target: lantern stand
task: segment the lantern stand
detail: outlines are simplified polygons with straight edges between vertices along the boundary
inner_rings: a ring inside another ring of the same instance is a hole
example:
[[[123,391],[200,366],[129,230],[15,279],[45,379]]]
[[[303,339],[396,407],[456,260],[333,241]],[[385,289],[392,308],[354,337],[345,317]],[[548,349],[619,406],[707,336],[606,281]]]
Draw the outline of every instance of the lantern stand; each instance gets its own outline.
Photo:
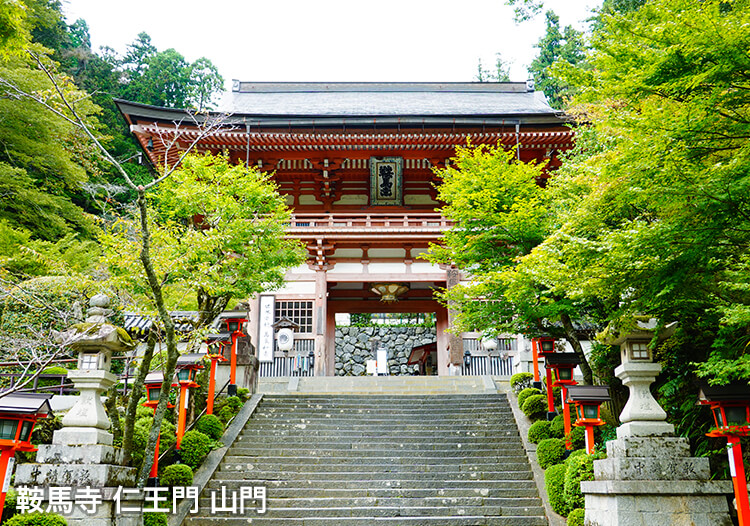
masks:
[[[216,370],[218,361],[228,361],[223,355],[224,348],[231,345],[231,338],[229,334],[224,333],[218,334],[210,334],[206,336],[207,352],[207,356],[211,362],[209,376],[209,380],[207,400],[206,414],[213,414],[213,409],[215,394]]]
[[[230,377],[227,392],[229,396],[236,396],[237,392],[236,376],[237,360],[237,338],[247,336],[243,331],[243,324],[249,321],[249,316],[247,311],[229,311],[223,312],[220,316],[226,323],[228,332],[230,333],[231,341],[230,364]]]
[[[201,362],[204,355],[199,353],[189,353],[179,357],[176,365],[178,382],[180,386],[180,395],[177,434],[175,449],[179,457],[180,445],[185,432],[186,422],[186,413],[190,388],[200,386],[195,381],[195,376],[198,370],[203,368]]]
[[[585,427],[585,440],[586,450],[588,454],[593,454],[595,449],[594,434],[594,427],[605,425],[605,422],[601,419],[600,412],[602,403],[610,400],[609,391],[609,386],[585,386],[571,386],[567,388],[567,402],[574,404],[576,415],[576,419],[573,425]]]
[[[532,339],[532,348],[535,339],[536,341],[536,351],[537,355],[534,359],[534,363],[538,374],[538,356],[546,357],[555,353],[555,339],[551,337],[545,336]],[[546,376],[545,383],[546,381],[547,404],[548,405],[547,420],[550,421],[558,415],[555,409],[553,393],[553,388],[552,369],[545,367]],[[535,381],[535,387],[541,388],[541,383],[537,384]]]
[[[38,419],[53,415],[49,402],[52,394],[23,393],[5,395],[0,400],[0,463],[0,477],[2,481],[0,488],[0,511],[4,508],[4,504],[9,487],[14,465],[14,456],[16,451],[37,451],[36,447],[30,442],[33,429]]]
[[[569,435],[571,431],[570,416],[570,408],[567,402],[567,387],[578,384],[573,378],[573,371],[580,362],[579,357],[574,353],[553,353],[545,357],[547,370],[553,369],[555,378],[552,384],[553,387],[560,386],[562,389],[561,397],[563,409],[564,431],[566,436],[565,445],[567,451],[571,451],[572,447]]]
[[[750,435],[750,389],[746,382],[733,382],[724,386],[710,386],[702,383],[699,394],[699,404],[710,406],[716,427],[706,434],[710,437],[727,437],[730,472],[733,483],[739,526],[750,526],[750,502],[748,498],[748,490],[740,442],[740,438]]]
[[[144,378],[144,385],[146,389],[147,401],[142,404],[145,407],[152,408],[155,415],[159,401],[164,377],[162,372],[151,372]],[[158,487],[158,468],[159,454],[161,431],[157,438],[155,448],[154,459],[153,463],[147,484],[150,487]],[[167,408],[173,408],[174,404],[168,403]],[[175,382],[172,386],[178,386]]]

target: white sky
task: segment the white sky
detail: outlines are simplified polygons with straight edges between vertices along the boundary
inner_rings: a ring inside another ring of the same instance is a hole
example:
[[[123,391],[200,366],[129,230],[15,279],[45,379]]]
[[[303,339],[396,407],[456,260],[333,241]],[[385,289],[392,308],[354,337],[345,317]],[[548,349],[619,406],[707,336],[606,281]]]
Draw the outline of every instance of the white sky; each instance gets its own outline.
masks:
[[[512,21],[512,10],[501,0],[401,0],[164,0],[62,0],[69,23],[83,17],[89,25],[94,50],[106,44],[122,54],[140,31],[148,33],[159,51],[173,47],[191,62],[204,55],[216,65],[227,82],[234,78],[244,81],[406,81],[467,82],[475,79],[478,58],[487,69],[494,65],[496,51],[507,61],[512,61],[511,80],[520,81],[527,79],[526,68],[536,54],[534,45],[544,33],[544,15],[518,26]],[[560,16],[562,26],[570,24],[581,29],[591,7],[598,5],[597,0],[546,0],[546,6]]]

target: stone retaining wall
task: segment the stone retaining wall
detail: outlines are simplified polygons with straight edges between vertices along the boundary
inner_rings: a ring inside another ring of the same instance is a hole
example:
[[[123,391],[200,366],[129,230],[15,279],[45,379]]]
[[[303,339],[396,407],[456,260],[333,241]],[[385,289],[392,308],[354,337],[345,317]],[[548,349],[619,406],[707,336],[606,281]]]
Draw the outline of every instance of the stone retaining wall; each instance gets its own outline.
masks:
[[[436,329],[432,327],[351,327],[337,327],[335,335],[335,363],[336,375],[343,376],[360,376],[366,373],[366,360],[374,359],[372,342],[374,338],[380,338],[383,346],[389,350],[389,369],[391,375],[402,375],[411,374],[417,366],[407,366],[408,357],[413,347],[436,341]]]

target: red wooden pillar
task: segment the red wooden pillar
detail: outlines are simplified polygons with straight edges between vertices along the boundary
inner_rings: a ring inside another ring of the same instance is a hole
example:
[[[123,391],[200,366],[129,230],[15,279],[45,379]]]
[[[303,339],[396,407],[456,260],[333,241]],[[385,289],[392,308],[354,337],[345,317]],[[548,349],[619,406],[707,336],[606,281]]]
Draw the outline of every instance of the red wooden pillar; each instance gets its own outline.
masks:
[[[739,436],[729,434],[727,437],[730,472],[733,483],[738,516],[739,526],[750,526],[750,502],[748,498],[748,490]]]

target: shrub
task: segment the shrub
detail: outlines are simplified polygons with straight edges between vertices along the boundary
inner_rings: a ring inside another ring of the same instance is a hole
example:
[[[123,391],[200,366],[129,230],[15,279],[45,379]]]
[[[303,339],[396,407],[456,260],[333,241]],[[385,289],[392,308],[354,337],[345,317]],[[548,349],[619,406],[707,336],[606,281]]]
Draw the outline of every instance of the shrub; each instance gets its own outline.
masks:
[[[583,456],[587,455],[587,452],[583,449],[577,449],[571,451],[565,461],[566,467],[571,462],[580,457]]]
[[[238,388],[237,393],[237,397],[241,399],[243,402],[249,399],[250,397],[250,390],[247,388]]]
[[[546,397],[541,394],[535,394],[527,397],[522,408],[522,410],[526,416],[532,419],[536,418],[545,413],[547,408]]]
[[[136,420],[141,418],[152,417],[153,417],[153,409],[140,405],[138,405],[136,411]]]
[[[572,449],[580,449],[585,447],[585,428],[578,426],[574,426],[571,430],[571,432],[568,437],[571,442]]]
[[[545,472],[545,487],[550,505],[555,512],[563,516],[567,515],[568,511],[567,505],[564,498],[564,488],[566,468],[563,464],[550,466]]]
[[[517,373],[511,376],[510,385],[514,392],[519,393],[524,389],[530,387],[534,377],[535,376],[531,373],[522,372],[524,373]]]
[[[537,456],[539,465],[542,469],[546,469],[550,466],[560,463],[564,460],[565,454],[565,444],[562,439],[552,438],[541,440],[537,447]]]
[[[180,449],[182,461],[193,469],[197,468],[211,450],[212,446],[212,441],[210,437],[200,431],[192,430],[185,433],[182,440]]]
[[[1,518],[7,519],[15,514],[17,510],[17,493],[14,488],[9,488],[4,505]],[[1,519],[0,523],[2,523]]]
[[[143,526],[168,526],[168,518],[166,513],[147,513],[149,512],[143,514]]]
[[[580,485],[580,481],[594,480],[593,471],[593,455],[578,455],[567,463],[565,476],[564,489],[564,498],[569,509],[580,508],[584,507],[584,497],[581,492]]]
[[[550,436],[554,438],[564,438],[564,416],[560,414],[555,416],[551,422],[550,429]]]
[[[235,415],[235,413],[229,405],[225,405],[219,409],[215,413],[221,421],[225,424],[229,422]]]
[[[66,520],[61,516],[56,514],[52,514],[35,512],[30,514],[17,514],[4,522],[4,526],[67,526]]]
[[[131,466],[138,467],[142,464],[147,444],[150,431],[153,424],[153,418],[150,416],[137,419],[134,427],[133,444],[131,452]],[[165,452],[176,443],[175,426],[166,420],[162,420],[161,430],[160,453]]]
[[[193,471],[190,466],[183,464],[175,464],[165,467],[159,480],[162,486],[167,486],[171,487],[176,486],[191,486],[193,479]]]
[[[535,388],[526,388],[519,393],[517,398],[519,407],[522,407],[524,403],[529,396],[538,394],[542,394],[540,390]]]
[[[530,427],[528,433],[528,439],[531,443],[538,444],[542,440],[550,438],[550,422],[541,420],[533,423]]]
[[[576,508],[571,511],[568,516],[566,526],[584,526],[585,508]]]
[[[226,406],[230,407],[236,413],[240,410],[243,405],[243,401],[237,396],[231,396],[226,398]]]
[[[195,429],[207,435],[214,440],[220,439],[224,431],[224,426],[219,418],[213,414],[211,415],[206,414],[201,417],[196,424]]]

